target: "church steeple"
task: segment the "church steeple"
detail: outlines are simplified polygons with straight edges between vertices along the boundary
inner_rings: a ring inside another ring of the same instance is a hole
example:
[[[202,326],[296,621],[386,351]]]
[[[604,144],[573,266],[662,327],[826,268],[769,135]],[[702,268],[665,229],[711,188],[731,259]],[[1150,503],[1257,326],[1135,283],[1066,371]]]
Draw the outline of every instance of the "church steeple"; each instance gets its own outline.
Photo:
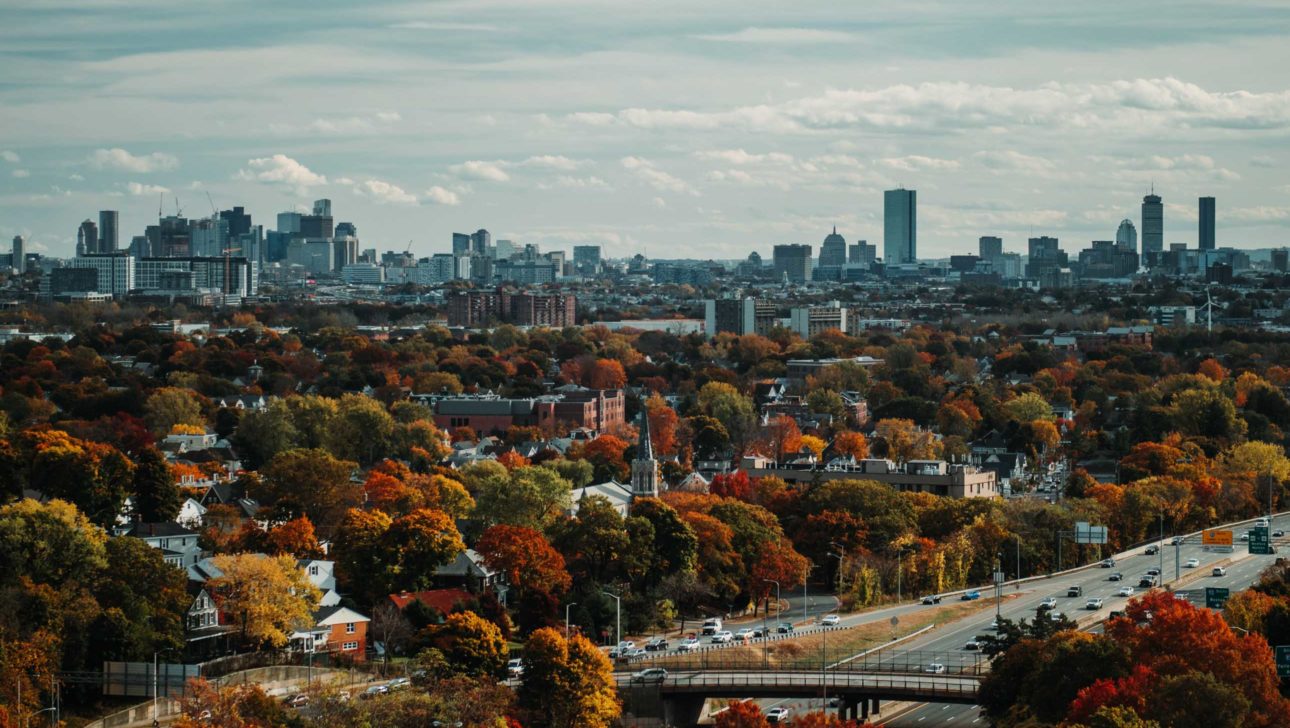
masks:
[[[639,437],[636,454],[631,464],[631,489],[633,497],[657,497],[659,492],[660,476],[658,463],[654,457],[649,429],[648,412],[643,408],[640,414]]]

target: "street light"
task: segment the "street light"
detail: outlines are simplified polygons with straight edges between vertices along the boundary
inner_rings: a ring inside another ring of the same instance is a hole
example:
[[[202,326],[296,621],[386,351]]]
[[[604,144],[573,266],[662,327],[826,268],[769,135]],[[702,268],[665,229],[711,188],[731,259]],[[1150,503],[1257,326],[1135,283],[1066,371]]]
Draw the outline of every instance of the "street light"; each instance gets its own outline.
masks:
[[[24,718],[24,726],[29,725],[30,718],[45,712],[49,712],[57,709],[54,707],[47,707],[29,714]]]
[[[621,597],[610,592],[603,590],[601,593],[614,599],[616,603],[616,629],[617,639],[615,647],[617,648],[622,644],[621,625]]]
[[[836,585],[835,589],[840,593],[842,589],[842,574],[845,556],[845,547],[831,540],[830,545],[838,549],[838,553],[829,553],[830,557],[838,559],[838,568],[836,576]]]
[[[570,632],[570,610],[572,606],[576,606],[577,603],[571,603],[566,606],[565,632],[566,640],[569,638]]]
[[[767,664],[769,663],[769,631],[766,623],[766,619],[769,610],[768,606],[763,612],[763,638],[765,659]],[[776,610],[777,622],[779,621],[780,613],[780,583],[772,579],[763,579],[764,582],[774,584],[776,588]]]

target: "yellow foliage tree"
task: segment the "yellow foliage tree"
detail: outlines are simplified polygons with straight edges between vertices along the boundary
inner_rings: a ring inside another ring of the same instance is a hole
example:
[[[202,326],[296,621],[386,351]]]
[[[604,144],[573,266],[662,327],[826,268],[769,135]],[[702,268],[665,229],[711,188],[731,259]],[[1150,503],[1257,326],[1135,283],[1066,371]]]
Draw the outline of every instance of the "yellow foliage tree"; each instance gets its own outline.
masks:
[[[544,628],[535,631],[530,637],[524,652],[525,672],[519,695],[520,706],[526,710],[533,724],[559,728],[604,728],[616,724],[621,712],[611,664],[605,654],[582,636],[576,635],[567,640],[556,629]]]
[[[212,563],[222,574],[207,583],[224,611],[235,619],[240,627],[243,639],[255,644],[281,647],[288,643],[291,631],[312,625],[312,616],[322,595],[297,565],[294,558],[286,555],[271,557],[260,554],[238,554],[216,556]]]

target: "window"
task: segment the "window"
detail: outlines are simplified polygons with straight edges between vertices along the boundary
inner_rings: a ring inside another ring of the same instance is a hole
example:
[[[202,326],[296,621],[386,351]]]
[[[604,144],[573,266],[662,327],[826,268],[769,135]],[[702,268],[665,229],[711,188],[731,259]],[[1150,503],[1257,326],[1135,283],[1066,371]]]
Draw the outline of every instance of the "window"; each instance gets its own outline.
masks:
[[[356,631],[356,627],[355,623],[347,623],[346,628],[346,634],[354,634]]]
[[[311,576],[316,576],[319,572],[319,567],[316,565],[311,565],[309,568],[309,572]]]
[[[357,642],[344,642],[342,649],[346,651],[352,651],[358,649],[359,643]]]

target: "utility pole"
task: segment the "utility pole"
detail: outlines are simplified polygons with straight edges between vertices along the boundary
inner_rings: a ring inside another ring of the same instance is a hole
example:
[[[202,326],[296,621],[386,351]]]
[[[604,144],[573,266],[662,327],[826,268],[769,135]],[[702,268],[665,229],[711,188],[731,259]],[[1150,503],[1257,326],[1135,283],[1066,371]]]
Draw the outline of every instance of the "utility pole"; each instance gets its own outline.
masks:
[[[616,629],[617,639],[615,647],[616,649],[622,644],[621,623],[621,597],[604,590],[602,590],[602,594],[609,596],[615,600],[616,604]]]
[[[1164,539],[1163,516],[1164,514],[1162,509],[1159,515],[1160,540],[1158,550],[1159,562],[1159,566],[1161,586],[1163,586],[1164,577],[1163,576],[1163,553]]]
[[[570,633],[570,608],[578,603],[571,603],[566,606],[565,633],[566,641],[569,637]]]

